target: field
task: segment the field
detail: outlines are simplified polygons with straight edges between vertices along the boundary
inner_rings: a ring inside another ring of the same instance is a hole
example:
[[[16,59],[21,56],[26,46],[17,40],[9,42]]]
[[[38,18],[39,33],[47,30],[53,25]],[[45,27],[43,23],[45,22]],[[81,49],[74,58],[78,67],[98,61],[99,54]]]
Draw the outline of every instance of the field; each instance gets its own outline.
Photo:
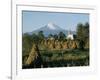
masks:
[[[41,67],[34,67],[37,68],[42,68],[57,67],[64,67],[79,66],[89,66],[89,50],[87,49],[82,50],[78,49],[68,49],[64,50],[41,50],[40,53],[42,59],[43,65],[42,63]],[[23,70],[25,68],[34,68],[33,65],[29,65],[31,66],[23,66]]]

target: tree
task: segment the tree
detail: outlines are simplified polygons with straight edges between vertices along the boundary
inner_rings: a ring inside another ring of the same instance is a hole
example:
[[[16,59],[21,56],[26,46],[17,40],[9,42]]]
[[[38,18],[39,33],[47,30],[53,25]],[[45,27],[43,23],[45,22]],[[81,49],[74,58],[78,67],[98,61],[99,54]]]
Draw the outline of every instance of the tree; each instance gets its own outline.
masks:
[[[32,37],[33,43],[37,44],[39,41],[39,37],[34,33],[33,32]]]
[[[81,23],[80,22],[77,26],[77,39],[79,40],[80,48],[83,49],[83,47],[85,44],[89,42],[89,24],[87,23],[84,24],[84,25]],[[88,41],[88,42],[87,42],[87,41]]]
[[[45,37],[43,33],[43,31],[39,31],[38,33],[39,41],[41,42]]]
[[[48,38],[52,38],[53,36],[54,35],[50,34],[49,33]]]
[[[58,39],[61,41],[65,39],[66,36],[65,35],[63,32],[60,32],[58,35]]]
[[[28,54],[32,46],[33,40],[32,42],[32,38],[29,34],[25,33],[24,35],[23,33],[22,40],[22,50],[23,54]]]
[[[81,40],[79,42],[79,49],[83,50],[84,48],[85,43],[83,42],[85,41]]]
[[[54,34],[54,39],[57,40],[58,40],[58,35],[56,34]]]
[[[89,23],[85,23],[84,28],[84,30],[85,38],[89,38]]]
[[[82,40],[83,38],[83,24],[79,23],[77,26],[77,39]]]
[[[89,24],[88,23],[84,23],[86,24],[84,25],[80,23],[77,25],[77,37],[79,40],[83,40],[84,42],[88,37],[89,39]]]
[[[84,28],[85,26],[85,47],[88,48],[89,48],[89,23],[85,23]]]

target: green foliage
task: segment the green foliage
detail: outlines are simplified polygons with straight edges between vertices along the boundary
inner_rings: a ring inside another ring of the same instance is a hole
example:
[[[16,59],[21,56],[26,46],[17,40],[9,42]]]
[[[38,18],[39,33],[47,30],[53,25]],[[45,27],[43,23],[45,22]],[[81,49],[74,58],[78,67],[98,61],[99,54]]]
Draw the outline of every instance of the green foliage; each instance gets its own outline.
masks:
[[[38,35],[39,41],[40,43],[45,37],[43,33],[43,31],[39,31],[37,37]]]
[[[24,34],[22,37],[22,50],[23,54],[28,54],[30,52],[32,45],[33,41],[31,36],[28,34]]]
[[[88,38],[89,38],[89,23],[85,23],[84,27],[85,39]]]
[[[45,37],[44,36],[43,31],[39,31],[38,34],[33,33],[31,37],[32,37],[32,39],[35,44],[39,44],[40,42],[44,40]]]
[[[83,29],[83,24],[79,23],[77,26],[77,38],[81,40],[83,39],[83,37],[84,33],[82,32],[84,32]]]
[[[84,48],[85,44],[87,44],[89,41],[89,25],[90,24],[86,23],[84,25],[81,23],[80,22],[77,26],[77,38],[79,41],[79,46],[81,49]]]
[[[48,64],[44,64],[48,67],[56,67],[71,66],[76,66],[74,65],[78,66],[82,65],[86,66],[89,65],[89,50],[84,50],[77,49],[73,50],[69,50],[63,51],[63,52],[59,50],[51,51],[41,51],[43,52],[40,51],[42,59],[44,60],[42,61]]]
[[[89,24],[87,23],[84,25],[80,23],[77,25],[77,38],[84,41],[87,39],[85,38],[89,38]]]
[[[50,34],[49,33],[48,38],[52,38],[53,36],[54,35]]]
[[[39,40],[39,37],[35,34],[33,33],[31,37],[32,37],[33,42],[37,44]]]
[[[64,33],[62,32],[61,31],[58,35],[59,42],[60,41],[61,41],[65,39],[66,37]]]
[[[56,34],[54,34],[54,39],[57,40],[58,40],[58,35]]]

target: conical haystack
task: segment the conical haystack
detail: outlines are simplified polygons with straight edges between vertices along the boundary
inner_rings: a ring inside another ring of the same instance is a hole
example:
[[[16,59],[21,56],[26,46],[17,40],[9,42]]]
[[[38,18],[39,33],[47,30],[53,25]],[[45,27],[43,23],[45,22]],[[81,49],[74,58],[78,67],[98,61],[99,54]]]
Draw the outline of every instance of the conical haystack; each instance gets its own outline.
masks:
[[[56,41],[55,44],[55,48],[58,50],[62,48],[61,42],[60,41]]]
[[[75,49],[77,48],[77,46],[76,41],[73,41],[72,43],[72,47],[70,48]]]
[[[65,42],[63,42],[62,45],[63,49],[67,49],[68,47],[67,41]]]
[[[37,45],[33,44],[32,48],[29,54],[29,56],[25,64],[28,65],[29,65],[33,62],[37,60],[40,56],[39,51]]]

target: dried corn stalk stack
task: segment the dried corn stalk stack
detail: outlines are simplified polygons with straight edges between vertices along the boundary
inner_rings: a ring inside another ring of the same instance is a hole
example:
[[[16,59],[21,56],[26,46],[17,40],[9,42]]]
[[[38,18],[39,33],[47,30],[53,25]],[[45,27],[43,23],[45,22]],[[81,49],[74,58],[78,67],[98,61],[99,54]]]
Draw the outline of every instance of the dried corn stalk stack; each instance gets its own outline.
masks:
[[[69,50],[71,47],[72,49],[72,40],[68,40],[67,42]]]
[[[59,41],[55,41],[55,48],[58,50],[62,48],[61,42]]]
[[[62,45],[63,49],[67,49],[68,47],[67,41],[63,42]]]
[[[25,65],[29,65],[33,63],[34,61],[34,65],[39,64],[37,65],[41,64],[42,60],[39,52],[38,47],[37,45],[33,44],[32,48],[29,54],[29,56],[25,64]]]
[[[77,48],[77,44],[76,41],[72,41],[72,47],[70,48],[75,49]]]
[[[50,40],[50,43],[48,45],[49,49],[51,49],[51,50],[55,48],[55,41],[54,40]]]

